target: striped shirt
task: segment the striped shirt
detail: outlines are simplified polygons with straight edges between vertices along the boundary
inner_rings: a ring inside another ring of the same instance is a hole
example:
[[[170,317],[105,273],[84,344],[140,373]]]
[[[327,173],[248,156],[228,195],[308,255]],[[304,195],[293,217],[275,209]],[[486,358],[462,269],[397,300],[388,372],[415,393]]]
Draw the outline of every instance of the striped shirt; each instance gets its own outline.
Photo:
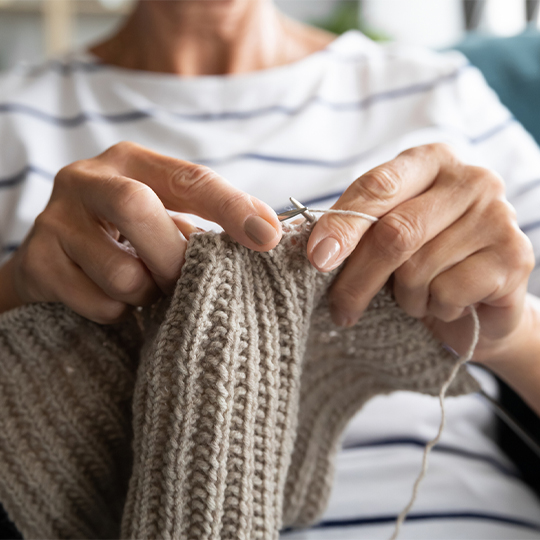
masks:
[[[261,199],[280,211],[292,195],[307,205],[329,205],[361,174],[412,146],[433,142],[450,143],[465,162],[494,169],[505,179],[509,198],[518,211],[519,224],[532,240],[536,254],[540,255],[540,150],[485,83],[480,73],[458,53],[439,54],[399,45],[378,46],[357,32],[348,32],[319,52],[292,64],[258,72],[232,76],[177,77],[173,75],[140,72],[103,65],[87,53],[78,53],[35,67],[23,67],[0,76],[0,244],[4,260],[15,250],[48,200],[56,171],[73,161],[94,156],[121,140],[130,140],[167,155],[210,166],[237,187]],[[540,538],[540,503],[493,441],[493,416],[477,396],[448,399],[449,423],[441,444],[432,456],[430,471],[401,538]],[[419,467],[423,444],[435,434],[439,420],[438,401],[425,396],[399,393],[374,399],[353,420],[345,433],[330,504],[321,524],[307,531],[284,531],[284,539],[388,538],[393,521],[406,502]],[[540,295],[540,267],[534,269],[530,290]],[[494,381],[482,374],[484,384],[491,388]]]

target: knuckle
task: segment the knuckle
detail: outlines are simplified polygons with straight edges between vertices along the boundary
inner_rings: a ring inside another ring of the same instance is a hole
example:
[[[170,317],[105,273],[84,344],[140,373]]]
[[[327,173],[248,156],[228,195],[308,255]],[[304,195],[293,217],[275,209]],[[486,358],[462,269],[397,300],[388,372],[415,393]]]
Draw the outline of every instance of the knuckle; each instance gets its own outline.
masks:
[[[118,191],[118,196],[116,202],[118,213],[120,218],[130,222],[135,221],[144,222],[151,219],[156,214],[157,210],[156,206],[159,201],[157,196],[150,187],[145,184],[135,181],[123,181],[119,182]]]
[[[434,304],[441,309],[440,310],[445,312],[462,309],[465,307],[460,304],[459,295],[454,287],[450,287],[448,281],[444,279],[439,278],[432,281],[429,288],[430,304]]]
[[[208,186],[216,177],[216,173],[206,166],[197,164],[192,164],[191,166],[185,167],[179,167],[172,170],[169,178],[170,190],[174,195],[183,197],[187,199],[198,194]]]
[[[488,178],[489,183],[490,187],[490,192],[494,195],[499,197],[503,197],[506,192],[506,186],[504,181],[502,177],[497,173],[493,171],[486,169],[486,173],[485,173]]]
[[[433,143],[425,144],[408,149],[401,153],[401,155],[408,156],[416,160],[425,160],[434,156],[439,156],[448,161],[453,161],[457,159],[454,149],[449,144],[441,142],[435,142]]]
[[[459,307],[456,301],[455,291],[448,287],[440,280],[435,280],[430,287],[430,295],[432,306],[433,302],[438,306],[445,309],[446,312],[453,308],[457,309]]]
[[[412,216],[406,217],[396,213],[391,213],[384,217],[373,229],[374,240],[379,250],[395,259],[402,259],[409,255],[411,255],[421,246],[424,234],[423,228],[420,222]]]
[[[469,166],[468,169],[469,175],[481,191],[481,193],[487,196],[496,198],[504,196],[505,192],[505,183],[501,176],[497,173],[487,168],[476,166]]]
[[[34,226],[35,230],[39,231],[46,230],[48,229],[52,220],[49,218],[50,214],[51,213],[46,210],[45,210],[36,217],[34,222]]]
[[[456,154],[454,148],[447,143],[441,142],[436,142],[429,144],[425,145],[427,152],[434,153],[443,156],[452,160],[457,159]]]
[[[413,291],[420,289],[424,285],[425,281],[422,270],[422,265],[417,265],[413,257],[401,265],[394,273],[397,284],[406,290]]]
[[[65,224],[52,205],[50,205],[47,209],[37,216],[34,222],[34,229],[37,234],[33,236],[35,241],[38,237],[40,240],[49,239],[60,234],[66,230]]]
[[[434,309],[433,309],[435,316],[442,321],[448,323],[455,321],[460,318],[463,312],[463,308],[452,307],[442,306],[438,306]]]
[[[531,273],[535,267],[535,258],[532,244],[528,237],[522,232],[519,230],[515,230],[513,237],[507,242],[508,250],[508,257],[505,258],[516,271],[523,270],[527,275]]]
[[[507,240],[511,241],[515,240],[520,231],[517,222],[517,215],[515,210],[505,198],[496,198],[487,205],[484,212],[484,218],[487,224],[488,222],[495,233],[503,241]]]
[[[234,192],[229,194],[221,200],[219,206],[220,212],[222,215],[226,215],[245,214],[245,207],[251,207],[252,205],[251,199],[249,195],[243,192],[239,191]]]
[[[409,148],[400,153],[400,156],[408,157],[414,159],[423,159],[427,157],[435,151],[436,144],[425,144],[427,145],[422,145]]]
[[[386,202],[396,196],[399,192],[402,182],[402,180],[397,171],[388,166],[380,166],[367,173],[360,178],[353,184],[358,196],[369,201],[378,202]]]
[[[72,163],[66,166],[59,170],[55,177],[54,182],[55,188],[69,186],[76,182],[85,174],[87,167],[86,160],[81,160]]]
[[[105,175],[100,179],[100,183],[104,186],[110,186],[114,194],[115,190],[117,190],[119,194],[122,194],[129,189],[127,184],[133,185],[134,188],[137,181],[126,180],[126,178],[114,173]],[[89,181],[91,182],[95,180],[91,178]]]
[[[497,198],[494,202],[494,207],[498,210],[499,214],[498,220],[499,219],[509,228],[518,230],[517,223],[517,213],[515,209],[505,198],[501,197],[502,198]]]
[[[107,149],[102,155],[104,158],[120,159],[128,157],[141,148],[139,145],[130,141],[120,141]]]
[[[146,275],[143,269],[132,262],[128,261],[109,265],[112,269],[108,271],[106,279],[106,285],[108,293],[113,297],[127,297],[136,295],[145,289],[146,281]]]
[[[447,306],[451,306],[455,305],[456,297],[455,292],[452,288],[448,286],[446,280],[440,278],[433,280],[430,286],[430,290],[429,290],[431,298],[439,304]]]

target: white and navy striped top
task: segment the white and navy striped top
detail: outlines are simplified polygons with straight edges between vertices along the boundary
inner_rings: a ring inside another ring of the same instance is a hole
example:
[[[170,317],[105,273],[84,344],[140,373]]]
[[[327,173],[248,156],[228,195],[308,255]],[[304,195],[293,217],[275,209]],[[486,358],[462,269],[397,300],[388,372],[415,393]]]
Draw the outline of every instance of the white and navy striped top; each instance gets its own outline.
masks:
[[[24,67],[0,76],[0,242],[3,259],[16,249],[49,197],[55,172],[72,161],[94,156],[120,140],[131,140],[168,155],[209,165],[235,185],[281,210],[292,195],[306,204],[330,205],[357,176],[409,147],[435,141],[449,142],[466,162],[494,168],[507,182],[509,198],[518,211],[520,225],[540,253],[540,150],[488,87],[479,72],[457,53],[440,54],[397,45],[379,47],[357,32],[348,32],[322,51],[289,65],[243,75],[184,78],[172,75],[140,72],[103,65],[89,54],[77,54],[36,67]],[[522,482],[518,474],[493,441],[493,417],[476,395],[448,400],[449,422],[441,444],[433,453],[429,474],[401,538],[540,538],[540,502]],[[373,399],[348,427],[338,460],[332,500],[321,524],[308,531],[282,533],[288,539],[388,538],[394,518],[406,503],[419,466],[423,443],[435,434],[439,420],[438,401],[425,396],[400,393]],[[530,290],[540,294],[540,268],[535,268]]]

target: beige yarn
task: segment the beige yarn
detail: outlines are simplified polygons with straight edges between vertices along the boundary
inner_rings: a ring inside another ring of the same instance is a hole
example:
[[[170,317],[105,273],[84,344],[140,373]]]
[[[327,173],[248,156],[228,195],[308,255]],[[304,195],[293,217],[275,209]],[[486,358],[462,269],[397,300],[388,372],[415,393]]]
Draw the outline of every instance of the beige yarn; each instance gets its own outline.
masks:
[[[351,416],[372,396],[397,390],[410,390],[436,395],[456,363],[420,322],[407,316],[394,302],[388,290],[380,291],[359,323],[349,330],[332,325],[324,295],[332,277],[316,272],[305,258],[306,227],[289,228],[279,246],[270,253],[255,253],[216,233],[194,234],[189,243],[184,269],[173,297],[142,314],[142,330],[134,319],[117,326],[101,326],[87,321],[60,305],[47,304],[28,306],[0,316],[0,500],[25,538],[73,538],[210,539],[276,539],[282,526],[303,526],[314,522],[325,509],[332,481],[334,459],[342,432]],[[449,396],[477,390],[476,382],[463,370],[449,388]]]

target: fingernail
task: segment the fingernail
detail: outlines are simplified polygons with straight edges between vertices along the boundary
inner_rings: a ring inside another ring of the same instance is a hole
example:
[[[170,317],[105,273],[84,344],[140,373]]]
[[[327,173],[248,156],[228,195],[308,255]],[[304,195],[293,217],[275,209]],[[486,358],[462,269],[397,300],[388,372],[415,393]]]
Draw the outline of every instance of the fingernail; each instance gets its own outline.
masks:
[[[247,236],[253,241],[259,245],[264,245],[269,243],[275,239],[278,233],[274,227],[268,222],[259,216],[251,216],[244,222],[244,230]]]
[[[313,261],[316,267],[321,270],[329,269],[336,260],[340,252],[340,244],[333,238],[327,237],[316,246],[313,252]]]

